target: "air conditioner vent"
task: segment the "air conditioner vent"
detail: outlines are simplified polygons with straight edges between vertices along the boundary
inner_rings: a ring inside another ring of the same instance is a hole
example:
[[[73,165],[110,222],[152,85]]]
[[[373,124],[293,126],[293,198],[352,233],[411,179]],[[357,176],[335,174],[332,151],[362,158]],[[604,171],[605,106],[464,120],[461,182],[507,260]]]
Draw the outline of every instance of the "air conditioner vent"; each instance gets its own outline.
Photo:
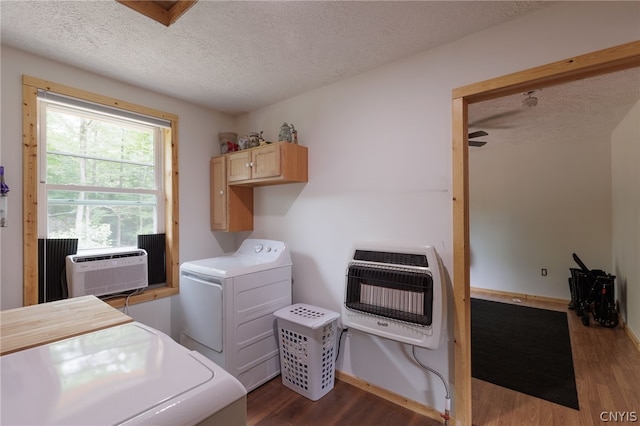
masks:
[[[126,252],[107,254],[93,255],[83,256],[75,255],[73,261],[76,263],[89,262],[103,260],[109,260],[114,259],[131,257],[140,256],[147,256],[146,252],[143,250],[135,250],[133,251]]]
[[[148,273],[147,252],[142,249],[131,249],[129,250],[106,253],[99,253],[67,256],[66,263],[66,273],[70,296],[75,297],[87,295],[93,295],[98,296],[112,294],[148,287]]]

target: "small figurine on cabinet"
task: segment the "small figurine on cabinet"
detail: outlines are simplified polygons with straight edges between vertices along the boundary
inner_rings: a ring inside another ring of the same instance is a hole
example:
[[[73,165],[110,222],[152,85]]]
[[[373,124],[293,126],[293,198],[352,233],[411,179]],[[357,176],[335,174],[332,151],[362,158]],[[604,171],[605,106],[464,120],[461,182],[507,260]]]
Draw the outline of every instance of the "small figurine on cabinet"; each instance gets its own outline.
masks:
[[[259,137],[259,145],[262,146],[268,144],[272,143],[271,142],[264,139],[263,134],[265,132],[261,131],[260,130]]]
[[[263,132],[257,133],[259,132],[250,132],[249,135],[249,147],[251,148],[256,147],[260,145],[261,133]]]
[[[249,138],[246,134],[238,139],[238,143],[239,149],[240,150],[248,149],[250,147],[249,142]]]
[[[292,141],[291,129],[289,125],[285,122],[280,128],[279,136],[278,137],[278,141],[285,141],[291,143]]]
[[[279,136],[278,137],[278,141],[291,143],[298,144],[297,131],[293,124],[289,124],[285,122],[280,128]]]
[[[222,132],[218,134],[219,140],[221,147],[221,155],[227,152],[236,151],[238,150],[237,138],[238,134],[231,132]]]

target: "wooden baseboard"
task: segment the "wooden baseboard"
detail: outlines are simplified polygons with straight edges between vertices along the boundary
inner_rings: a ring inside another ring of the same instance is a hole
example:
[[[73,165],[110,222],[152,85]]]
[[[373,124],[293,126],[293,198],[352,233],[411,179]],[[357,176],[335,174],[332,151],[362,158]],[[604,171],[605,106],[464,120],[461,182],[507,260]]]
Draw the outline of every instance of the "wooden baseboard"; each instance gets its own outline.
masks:
[[[336,379],[342,381],[379,397],[400,406],[430,418],[439,422],[443,421],[442,415],[443,414],[434,409],[377,386],[363,380],[340,371],[335,370]],[[450,417],[450,424],[456,424],[454,418]]]
[[[474,293],[483,294],[491,296],[495,296],[515,298],[522,300],[537,301],[547,302],[554,303],[563,304],[567,304],[571,301],[568,299],[554,298],[550,297],[510,292],[503,291],[483,288],[471,287],[471,292]]]
[[[620,323],[620,324],[624,329],[626,333],[629,337],[633,343],[636,349],[640,352],[640,339],[634,334],[633,330],[630,329],[622,319],[621,318]]]

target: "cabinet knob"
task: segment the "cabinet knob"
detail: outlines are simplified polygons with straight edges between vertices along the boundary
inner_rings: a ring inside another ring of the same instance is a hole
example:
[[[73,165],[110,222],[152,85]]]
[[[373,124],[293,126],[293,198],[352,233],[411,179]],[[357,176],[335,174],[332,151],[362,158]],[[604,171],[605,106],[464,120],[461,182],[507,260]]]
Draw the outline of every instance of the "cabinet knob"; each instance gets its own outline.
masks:
[[[219,195],[224,195],[224,191],[222,190],[220,190],[219,193]]]
[[[249,164],[249,167],[253,167],[254,166],[254,162],[252,160]]]

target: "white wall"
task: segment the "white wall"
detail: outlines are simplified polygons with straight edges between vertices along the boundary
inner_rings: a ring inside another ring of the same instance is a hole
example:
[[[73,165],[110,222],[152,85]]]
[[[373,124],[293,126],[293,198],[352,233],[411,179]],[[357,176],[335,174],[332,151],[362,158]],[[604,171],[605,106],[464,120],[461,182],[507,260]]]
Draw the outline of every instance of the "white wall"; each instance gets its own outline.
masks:
[[[612,169],[613,191],[613,273],[616,277],[616,295],[620,302],[621,317],[637,338],[640,338],[640,188],[640,103],[637,103],[615,130],[612,135]]]
[[[255,236],[280,239],[290,244],[294,265],[294,300],[340,311],[343,293],[345,268],[355,242],[361,240],[430,244],[436,246],[449,272],[452,265],[451,149],[451,89],[461,86],[637,39],[640,2],[572,3],[557,4],[525,17],[438,48],[242,116],[237,120],[236,131],[264,130],[269,138],[275,138],[283,121],[292,122],[299,131],[300,143],[309,147],[309,183],[255,189]],[[2,162],[17,166],[8,174],[14,187],[21,187],[20,74],[25,73],[100,93],[180,114],[180,235],[181,261],[217,254],[225,245],[234,246],[237,236],[208,232],[208,168],[202,161],[214,153],[215,134],[234,122],[226,116],[9,49],[2,49]],[[343,343],[338,369],[441,411],[445,408],[443,384],[416,365],[407,347],[351,331]],[[21,240],[21,225],[2,230],[2,308],[19,305],[22,285],[20,264],[23,260],[15,242]],[[441,371],[453,386],[453,350],[451,341],[435,352],[419,351],[420,360]],[[12,217],[21,217],[20,205],[12,207]]]
[[[293,259],[294,301],[312,304],[340,312],[343,297],[345,269],[354,243],[361,240],[380,241],[398,244],[431,244],[436,247],[450,272],[452,264],[451,147],[451,90],[457,87],[616,45],[636,39],[640,3],[560,3],[525,17],[338,83],[333,84],[239,117],[237,131],[264,130],[268,138],[275,138],[283,121],[293,123],[298,130],[300,143],[309,147],[309,183],[255,189],[255,236],[285,240],[290,245]],[[345,336],[337,369],[439,410],[444,409],[444,389],[438,379],[416,366],[406,346],[350,331]],[[419,351],[420,358],[453,381],[452,342],[434,352]]]
[[[572,253],[576,252],[589,268],[611,271],[611,153],[609,140],[583,140],[578,143],[546,142],[539,140],[528,141],[495,148],[479,149],[470,151],[470,219],[471,285],[475,287],[569,300],[570,296],[568,285],[569,269],[579,267],[572,258]],[[547,276],[541,276],[541,268],[547,269]]]
[[[234,250],[236,243],[234,234],[211,234],[209,223],[209,157],[219,153],[218,132],[233,129],[236,121],[233,117],[117,81],[112,80],[11,48],[2,45],[1,56],[1,160],[5,168],[7,181],[10,186],[9,227],[0,230],[1,246],[1,309],[7,309],[22,306],[22,108],[22,75],[24,74],[176,114],[179,116],[179,169],[180,207],[179,211],[180,233],[180,262],[205,257],[218,255],[225,251]],[[169,328],[175,303],[168,299],[132,307],[130,312],[135,319],[157,327],[176,338],[175,330]]]

